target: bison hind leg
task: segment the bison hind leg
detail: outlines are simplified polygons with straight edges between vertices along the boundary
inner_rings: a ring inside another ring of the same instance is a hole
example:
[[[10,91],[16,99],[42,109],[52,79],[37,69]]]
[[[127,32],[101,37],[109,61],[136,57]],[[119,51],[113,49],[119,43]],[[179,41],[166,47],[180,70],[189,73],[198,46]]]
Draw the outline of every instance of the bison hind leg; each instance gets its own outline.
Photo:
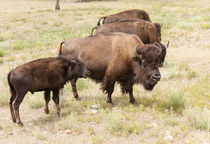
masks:
[[[13,103],[16,97],[17,96],[15,91],[11,91],[11,96],[9,100],[10,109],[12,121],[15,123],[16,123],[16,120],[14,112]]]
[[[109,76],[105,76],[103,80],[102,86],[102,90],[106,93],[108,94],[107,97],[107,103],[112,103],[112,99],[111,96],[114,90],[114,88],[115,80],[114,80],[110,77]]]
[[[23,122],[22,124],[19,113],[19,107],[24,98],[25,94],[26,96],[27,91],[22,89],[23,90],[17,90],[17,95],[14,102],[13,103],[14,112],[18,125],[23,126]]]

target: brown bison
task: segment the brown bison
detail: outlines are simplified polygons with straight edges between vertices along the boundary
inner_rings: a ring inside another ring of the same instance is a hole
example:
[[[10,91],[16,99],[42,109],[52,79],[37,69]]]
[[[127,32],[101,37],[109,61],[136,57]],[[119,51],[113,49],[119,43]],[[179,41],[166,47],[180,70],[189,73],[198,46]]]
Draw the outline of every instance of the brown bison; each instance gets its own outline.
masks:
[[[13,122],[17,122],[19,125],[23,125],[20,118],[19,113],[19,107],[24,97],[27,93],[28,92],[34,93],[35,92],[41,91],[45,91],[44,95],[46,104],[45,107],[45,113],[49,113],[48,105],[50,98],[50,91],[54,92],[53,93],[53,99],[56,105],[58,115],[60,113],[59,102],[59,89],[61,89],[64,85],[64,84],[70,80],[88,76],[89,72],[86,68],[80,61],[76,60],[70,60],[65,58],[59,57],[55,58],[50,58],[40,59],[21,65],[9,72],[8,77],[8,81],[10,89],[11,95],[9,102],[11,114]]]
[[[91,35],[93,34],[93,30],[96,29],[96,34],[106,34],[112,32],[123,32],[129,34],[136,34],[141,39],[144,44],[147,44],[156,42],[160,42],[161,40],[161,25],[158,23],[152,23],[147,21],[141,20],[122,20],[124,21],[120,21],[112,23],[105,24],[101,26],[96,27],[92,29]]]
[[[102,82],[102,88],[108,95],[107,103],[112,103],[111,97],[114,87],[115,82],[119,82],[123,93],[129,93],[129,98],[131,103],[135,102],[133,95],[133,87],[134,83],[139,83],[143,84],[144,88],[148,90],[152,90],[157,83],[161,77],[158,67],[159,60],[161,52],[159,45],[153,44],[145,44],[135,35],[128,34],[122,33],[110,33],[106,35],[100,34],[76,39],[68,40],[61,44],[60,49],[59,55],[72,59],[72,58],[76,58],[83,62],[86,67],[91,73],[89,77],[94,80],[98,82]],[[76,84],[77,78],[71,81],[73,93],[75,98],[78,98],[78,92],[77,94]]]
[[[93,30],[96,29],[96,34],[106,34],[112,32],[123,32],[129,34],[136,34],[142,41],[145,44],[153,43],[158,42],[162,49],[161,58],[159,66],[162,67],[165,59],[166,54],[166,50],[169,45],[169,42],[166,47],[164,45],[160,43],[161,39],[161,25],[158,23],[152,23],[147,21],[141,20],[123,20],[125,21],[121,21],[112,23],[105,24],[101,26],[96,27],[92,29],[91,35],[93,34]]]
[[[102,21],[103,19],[102,24],[111,23],[123,20],[128,20],[143,19],[143,20],[151,22],[150,18],[147,12],[143,10],[133,9],[132,10],[128,10],[114,14],[108,15],[100,18],[97,25],[100,26],[101,19]]]

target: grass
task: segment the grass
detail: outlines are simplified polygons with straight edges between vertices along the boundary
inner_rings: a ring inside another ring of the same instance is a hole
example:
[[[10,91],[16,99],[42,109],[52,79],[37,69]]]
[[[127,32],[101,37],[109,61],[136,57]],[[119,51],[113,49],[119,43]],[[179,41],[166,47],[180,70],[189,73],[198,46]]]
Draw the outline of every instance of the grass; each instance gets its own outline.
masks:
[[[210,110],[206,108],[202,109],[197,107],[198,108],[194,107],[196,108],[191,108],[185,113],[188,115],[188,119],[190,123],[194,128],[208,130],[206,131],[210,132]]]
[[[30,108],[35,109],[37,109],[43,107],[45,103],[44,96],[44,94],[42,93],[38,93],[40,94],[35,93],[34,95],[27,96],[27,98],[25,98]]]
[[[13,0],[6,1],[0,0],[3,4],[0,8],[0,102],[1,127],[4,133],[2,138],[0,132],[0,141],[3,143],[28,143],[32,142],[37,143],[129,143],[208,143],[210,87],[208,62],[209,60],[210,49],[208,41],[209,19],[210,21],[208,4],[210,3],[205,0],[175,1],[147,1],[143,0],[137,1],[120,0],[114,2],[110,1],[102,2],[75,3],[61,1],[61,11],[54,11],[55,1],[46,0],[42,0],[31,1],[21,0],[21,3],[14,3]],[[60,97],[60,101],[61,113],[60,117],[56,114],[53,100],[51,99],[49,106],[51,114],[47,115],[43,112],[45,102],[43,92],[32,94],[28,93],[24,99],[20,111],[22,120],[25,124],[24,128],[20,128],[11,122],[8,104],[8,99],[10,95],[6,78],[8,71],[16,67],[21,64],[40,58],[57,56],[59,44],[64,40],[88,36],[91,30],[97,23],[99,18],[106,15],[122,11],[129,9],[143,9],[148,12],[153,22],[163,23],[162,38],[163,44],[170,40],[170,46],[167,51],[167,55],[164,65],[160,70],[162,75],[161,81],[156,85],[152,91],[145,91],[141,85],[135,85],[134,90],[134,96],[137,102],[136,105],[129,104],[129,95],[121,95],[119,85],[116,85],[112,98],[115,105],[106,104],[106,95],[100,89],[100,85],[88,79],[79,79],[77,83],[78,92],[81,100],[74,100],[70,84],[65,85],[63,93]],[[164,139],[166,131],[170,131],[173,137],[173,141],[169,141]],[[94,111],[92,106],[99,103],[100,107]],[[71,135],[65,132],[70,131]],[[39,113],[34,116],[34,112]]]

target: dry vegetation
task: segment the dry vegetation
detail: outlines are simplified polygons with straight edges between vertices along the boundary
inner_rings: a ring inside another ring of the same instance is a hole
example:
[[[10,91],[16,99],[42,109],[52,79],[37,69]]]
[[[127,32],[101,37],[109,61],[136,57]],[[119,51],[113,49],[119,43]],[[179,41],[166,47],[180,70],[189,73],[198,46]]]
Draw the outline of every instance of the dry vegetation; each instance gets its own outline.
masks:
[[[150,0],[103,2],[74,3],[61,1],[61,11],[54,11],[55,1],[45,0],[0,0],[0,108],[0,143],[48,143],[52,144],[57,143],[73,143],[77,144],[84,143],[99,144],[122,143],[126,144],[147,143],[155,143],[160,144],[167,143],[206,144],[210,142],[210,73],[210,44],[209,40],[210,36],[210,17],[209,0],[190,0],[186,1],[180,0],[173,1],[165,0]],[[159,22],[163,24],[162,35],[162,39],[164,43],[170,40],[170,47],[167,54],[165,66],[161,68],[162,78],[152,92],[148,92],[139,85],[135,85],[134,93],[139,105],[135,105],[129,104],[127,95],[121,95],[120,90],[117,84],[115,90],[113,97],[114,107],[105,103],[106,95],[101,92],[100,85],[88,80],[81,79],[77,84],[81,101],[74,100],[70,85],[65,86],[61,100],[61,117],[56,116],[53,101],[50,102],[50,115],[44,115],[44,100],[43,93],[36,93],[32,95],[28,93],[20,107],[20,113],[25,126],[21,128],[12,123],[7,102],[10,95],[6,77],[8,72],[13,68],[19,65],[34,59],[52,56],[56,56],[59,45],[62,40],[86,36],[90,34],[91,28],[95,26],[99,17],[109,14],[132,8],[144,9],[149,13],[153,22]]]

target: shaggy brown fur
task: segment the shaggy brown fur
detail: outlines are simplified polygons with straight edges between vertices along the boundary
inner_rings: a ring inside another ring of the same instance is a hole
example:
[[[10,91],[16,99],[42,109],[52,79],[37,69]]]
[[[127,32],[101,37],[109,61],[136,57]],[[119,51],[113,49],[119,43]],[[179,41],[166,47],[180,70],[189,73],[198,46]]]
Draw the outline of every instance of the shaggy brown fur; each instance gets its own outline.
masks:
[[[56,58],[50,58],[40,59],[21,65],[9,72],[8,77],[8,81],[10,89],[11,95],[11,97],[9,101],[11,114],[13,122],[17,122],[19,125],[23,125],[20,118],[19,113],[19,107],[24,97],[29,90],[31,93],[41,91],[45,91],[45,95],[44,93],[46,103],[45,108],[45,113],[49,113],[48,105],[50,98],[50,91],[53,91],[53,99],[56,105],[58,114],[60,113],[59,102],[59,89],[63,88],[64,84],[68,81],[79,77],[85,77],[90,73],[80,61],[75,61],[60,57]]]
[[[166,53],[166,46],[160,43],[161,39],[161,25],[158,23],[152,23],[147,21],[141,20],[123,20],[125,21],[121,21],[107,24],[93,28],[91,34],[92,35],[94,29],[96,29],[96,34],[106,34],[112,32],[123,32],[129,34],[135,34],[146,44],[158,42],[162,49],[161,58],[161,60],[159,66],[162,67],[165,59]]]
[[[123,20],[125,21],[121,21],[112,23],[105,24],[101,26],[96,27],[96,34],[106,34],[112,32],[123,32],[129,34],[135,34],[141,39],[144,44],[147,44],[156,42],[160,42],[161,40],[161,25],[158,23],[152,23],[147,21],[141,20]],[[91,36],[93,32],[94,31],[92,31]]]
[[[123,20],[128,20],[143,19],[143,20],[151,22],[151,21],[147,12],[143,10],[135,9],[131,9],[133,10],[129,10],[125,11],[110,15],[105,16],[100,18],[97,25],[100,26],[100,23],[103,18],[102,24],[109,23],[111,23]]]
[[[160,79],[160,73],[158,67],[159,57],[161,53],[161,48],[154,44],[144,45],[142,41],[135,35],[133,35],[122,33],[110,33],[106,35],[102,35],[102,34],[90,36],[83,38],[74,39],[65,41],[61,47],[60,51],[60,55],[64,56],[71,59],[73,58],[77,58],[84,63],[84,64],[91,73],[90,78],[102,83],[102,90],[108,93],[108,101],[106,102],[112,103],[111,97],[114,87],[115,82],[119,82],[122,88],[122,92],[130,93],[129,94],[131,104],[135,102],[133,95],[133,89],[132,87],[134,83],[140,83],[144,85],[145,89],[152,90],[157,83]],[[78,94],[76,90],[72,92],[74,92],[74,97],[78,99]],[[72,81],[72,87],[76,88],[75,84],[77,79]],[[137,57],[134,53],[134,49],[137,45]],[[141,54],[139,52],[142,47]]]

